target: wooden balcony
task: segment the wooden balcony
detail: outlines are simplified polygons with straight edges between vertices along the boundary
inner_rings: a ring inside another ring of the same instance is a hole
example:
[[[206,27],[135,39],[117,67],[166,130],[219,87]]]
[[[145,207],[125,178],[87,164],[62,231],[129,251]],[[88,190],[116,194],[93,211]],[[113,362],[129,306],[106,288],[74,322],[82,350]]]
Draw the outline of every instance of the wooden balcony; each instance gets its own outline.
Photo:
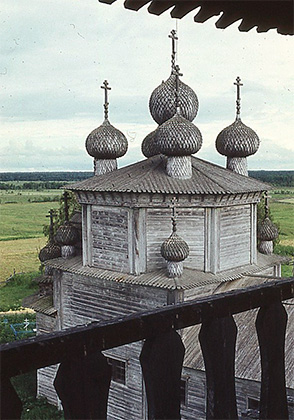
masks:
[[[111,377],[111,368],[101,351],[144,339],[143,347],[140,358],[146,389],[149,419],[180,419],[180,380],[185,349],[177,330],[197,324],[202,324],[199,336],[206,372],[207,400],[206,419],[237,419],[234,363],[237,328],[232,315],[260,307],[256,320],[256,325],[261,357],[261,372],[260,419],[289,419],[286,392],[284,355],[287,315],[282,302],[294,297],[294,277],[271,282],[248,288],[202,298],[182,304],[173,305],[108,321],[98,322],[7,344],[1,345],[1,419],[15,419],[20,418],[22,408],[20,400],[10,382],[11,377],[36,369],[59,363],[60,365],[55,382],[56,389],[62,402],[66,419],[105,419],[107,415],[107,400]]]

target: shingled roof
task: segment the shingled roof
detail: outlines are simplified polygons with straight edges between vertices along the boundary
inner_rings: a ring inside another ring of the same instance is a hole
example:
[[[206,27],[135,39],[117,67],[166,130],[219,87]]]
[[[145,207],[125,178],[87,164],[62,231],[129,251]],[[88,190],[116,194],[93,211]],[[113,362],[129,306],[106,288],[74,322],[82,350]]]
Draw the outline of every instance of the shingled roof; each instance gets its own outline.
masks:
[[[220,16],[216,23],[216,27],[222,29],[226,28],[235,22],[241,20],[238,30],[247,32],[256,26],[258,32],[265,32],[275,27],[280,34],[294,34],[293,15],[293,0],[194,0],[125,0],[124,3],[125,8],[137,11],[144,6],[148,4],[148,11],[152,14],[159,15],[171,9],[170,13],[172,18],[181,18],[197,8],[197,12],[193,20],[198,23],[202,23],[214,16]],[[110,4],[114,3],[117,0],[99,0],[100,2]]]
[[[246,193],[269,190],[271,186],[255,179],[241,175],[195,157],[192,157],[192,178],[185,180],[181,180],[169,177],[166,173],[165,168],[166,159],[163,155],[158,155],[103,175],[96,176],[69,186],[66,188],[75,191],[117,192],[148,193],[179,194],[212,195]]]

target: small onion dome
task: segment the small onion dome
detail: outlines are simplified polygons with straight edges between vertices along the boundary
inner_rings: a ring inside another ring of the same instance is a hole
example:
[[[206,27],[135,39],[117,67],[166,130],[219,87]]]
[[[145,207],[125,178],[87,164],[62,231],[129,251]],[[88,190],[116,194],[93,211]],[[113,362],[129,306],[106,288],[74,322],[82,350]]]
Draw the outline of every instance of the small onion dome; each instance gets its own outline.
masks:
[[[257,235],[260,240],[265,241],[271,241],[277,238],[278,236],[278,229],[275,224],[273,224],[271,220],[267,217],[258,225]]]
[[[39,258],[41,262],[45,262],[45,261],[60,257],[61,255],[61,250],[59,245],[51,241],[48,244],[40,250],[39,254]]]
[[[156,143],[161,153],[170,156],[187,156],[195,153],[199,151],[202,145],[202,136],[199,130],[195,125],[184,118],[177,112],[175,116],[158,127],[156,135]]]
[[[160,153],[159,149],[156,143],[155,139],[157,131],[157,129],[147,135],[144,139],[142,143],[141,148],[143,155],[148,158],[156,155]]]
[[[65,222],[63,226],[62,224],[58,229],[56,233],[55,238],[56,242],[61,245],[75,245],[79,239],[79,234],[76,228],[72,226],[69,222]]]
[[[160,125],[171,118],[176,114],[176,74],[171,74],[169,78],[155,89],[152,93],[149,102],[149,110],[154,120]],[[189,86],[179,80],[179,100],[180,114],[189,121],[193,121],[197,114],[199,106],[197,95]]]
[[[168,239],[167,239],[162,243],[161,250],[161,254],[163,258],[167,261],[175,262],[179,262],[183,261],[188,257],[189,253],[189,247],[187,243],[174,232],[173,232]]]
[[[258,150],[260,142],[259,138],[255,132],[250,128],[245,125],[240,119],[236,119],[234,123],[222,130],[218,135],[216,141],[216,148],[219,153],[228,157],[246,157],[254,154]]]
[[[103,123],[97,128],[90,133],[86,140],[86,149],[89,155],[95,158],[100,159],[114,159],[118,158],[122,156],[127,152],[128,146],[127,140],[125,136],[122,132],[111,125],[108,119],[105,119]]]

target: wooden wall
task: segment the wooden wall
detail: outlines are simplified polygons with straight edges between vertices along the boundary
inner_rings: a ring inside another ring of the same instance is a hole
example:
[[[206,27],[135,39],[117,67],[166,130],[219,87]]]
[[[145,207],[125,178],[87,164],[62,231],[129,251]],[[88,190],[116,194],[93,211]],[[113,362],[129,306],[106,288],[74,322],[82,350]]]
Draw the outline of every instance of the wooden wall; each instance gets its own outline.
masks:
[[[129,244],[128,237],[129,215],[129,211],[123,208],[104,208],[93,206],[92,211],[92,241],[93,245],[92,256],[92,265],[100,268],[111,269],[116,271],[129,272]]]
[[[61,406],[59,398],[58,398],[54,388],[53,383],[58,367],[58,365],[54,365],[37,370],[37,396],[43,397],[47,398],[48,402],[60,408]],[[36,317],[36,325],[38,334],[50,333],[56,330],[57,324],[57,319],[37,312]]]
[[[204,209],[198,208],[192,209],[177,209],[177,234],[181,237],[188,243],[190,251],[189,257],[185,260],[184,265],[185,267],[195,269],[204,270]],[[147,256],[147,270],[150,271],[161,268],[166,267],[166,262],[161,256],[160,249],[163,241],[169,237],[172,231],[171,214],[171,209],[148,209],[146,219]]]
[[[221,271],[240,266],[250,264],[251,240],[251,218],[250,205],[244,205],[246,206],[241,206],[222,208],[220,214],[220,224],[219,228],[220,232],[220,256],[219,254],[220,265],[219,269]]]

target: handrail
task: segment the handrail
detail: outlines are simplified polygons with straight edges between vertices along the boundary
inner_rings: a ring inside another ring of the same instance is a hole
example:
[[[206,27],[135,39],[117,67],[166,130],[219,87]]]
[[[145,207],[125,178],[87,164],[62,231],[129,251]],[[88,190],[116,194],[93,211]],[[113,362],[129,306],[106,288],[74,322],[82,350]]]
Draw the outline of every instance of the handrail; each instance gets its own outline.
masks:
[[[1,374],[5,376],[10,377],[36,369],[58,363],[69,357],[74,357],[85,352],[89,354],[102,350],[108,349],[152,337],[170,329],[180,329],[200,323],[205,319],[213,317],[219,318],[289,299],[294,297],[294,277],[276,281],[206,297],[183,303],[142,312],[137,312],[131,315],[98,322],[94,322],[86,326],[78,326],[64,330],[6,344],[0,345]]]

